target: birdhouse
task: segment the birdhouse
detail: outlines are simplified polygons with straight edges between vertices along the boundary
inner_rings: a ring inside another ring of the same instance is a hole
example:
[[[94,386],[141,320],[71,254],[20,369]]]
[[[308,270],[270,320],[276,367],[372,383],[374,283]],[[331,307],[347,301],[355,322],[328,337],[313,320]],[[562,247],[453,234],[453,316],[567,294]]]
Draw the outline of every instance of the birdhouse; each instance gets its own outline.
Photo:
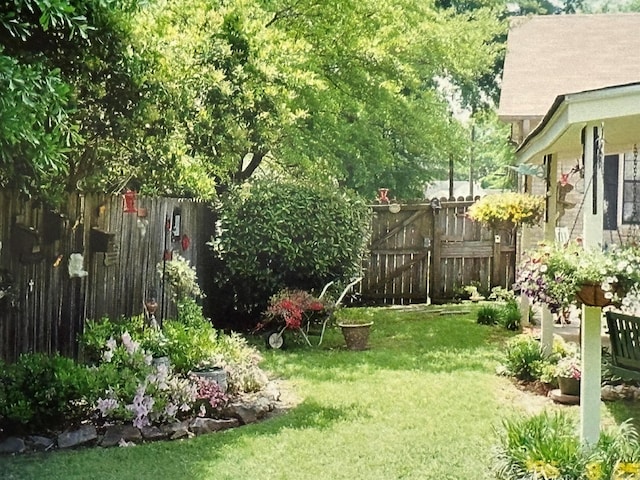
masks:
[[[40,235],[35,228],[18,223],[13,226],[11,237],[11,247],[12,253],[18,257],[21,263],[29,264],[40,262],[43,258],[41,251]]]
[[[65,224],[65,218],[62,214],[49,210],[45,210],[43,217],[42,234],[43,242],[48,245],[53,243],[63,237]]]
[[[114,249],[115,241],[115,233],[109,232],[93,227],[90,232],[90,243],[91,251],[95,253],[105,253],[109,252]]]

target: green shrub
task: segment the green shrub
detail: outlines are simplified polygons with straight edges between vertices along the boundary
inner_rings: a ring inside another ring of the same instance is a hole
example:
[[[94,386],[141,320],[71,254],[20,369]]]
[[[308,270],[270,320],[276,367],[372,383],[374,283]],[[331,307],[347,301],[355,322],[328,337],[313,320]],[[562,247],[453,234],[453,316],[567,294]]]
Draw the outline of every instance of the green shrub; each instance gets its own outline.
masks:
[[[2,388],[0,395],[0,417],[8,429],[20,424],[40,429],[77,421],[87,415],[89,407],[86,400],[95,390],[95,379],[85,367],[76,365],[73,360],[59,355],[31,354],[22,354],[16,363],[5,366],[0,374],[0,381]]]
[[[640,469],[640,446],[637,433],[628,421],[612,430],[602,432],[596,445],[583,447],[578,436],[576,422],[563,411],[550,414],[546,412],[529,418],[508,419],[503,421],[502,430],[498,432],[499,442],[494,451],[493,472],[498,480],[532,480],[549,478],[568,480],[595,480],[637,478],[637,473]]]
[[[317,292],[328,282],[334,280],[347,280],[358,273],[367,237],[369,212],[363,201],[333,186],[315,185],[300,179],[290,180],[268,178],[255,181],[232,192],[219,209],[218,234],[210,243],[218,263],[217,268],[216,287],[220,294],[209,295],[217,298],[212,307],[218,310],[217,316],[224,318],[239,317],[238,312],[257,321],[261,312],[265,310],[271,295],[286,288]],[[224,299],[231,299],[232,303],[224,303]]]
[[[561,411],[554,414],[545,413],[527,418],[507,419],[503,421],[503,431],[499,433],[500,442],[495,452],[493,467],[496,478],[500,480],[540,479],[544,478],[581,479],[586,464],[579,439],[576,434],[576,423]]]
[[[173,259],[165,262],[159,262],[156,267],[158,274],[166,280],[169,284],[172,296],[176,302],[180,302],[186,299],[202,297],[203,294],[198,283],[196,272],[195,268],[190,265],[190,261],[178,254],[176,254]]]
[[[518,304],[515,300],[513,301],[508,301],[505,305],[500,308],[499,313],[498,323],[503,327],[508,330],[514,331],[519,330],[521,322],[521,313]]]
[[[98,320],[86,320],[84,330],[80,336],[79,341],[85,361],[94,364],[100,363],[102,353],[108,340],[112,338],[116,339],[121,337],[123,333],[129,332],[133,339],[137,341],[141,341],[144,331],[144,320],[142,316],[127,318],[123,316],[116,319],[112,319],[105,317]]]
[[[489,300],[505,302],[516,301],[516,296],[513,290],[509,290],[501,286],[497,286],[492,288],[489,296]]]
[[[482,305],[478,308],[477,315],[477,323],[483,325],[495,325],[498,323],[501,310],[499,306],[493,305],[488,304],[486,305]]]
[[[508,374],[520,380],[527,381],[531,381],[539,379],[542,372],[541,371],[546,359],[542,347],[539,342],[528,335],[521,334],[511,339],[506,346],[504,366]]]

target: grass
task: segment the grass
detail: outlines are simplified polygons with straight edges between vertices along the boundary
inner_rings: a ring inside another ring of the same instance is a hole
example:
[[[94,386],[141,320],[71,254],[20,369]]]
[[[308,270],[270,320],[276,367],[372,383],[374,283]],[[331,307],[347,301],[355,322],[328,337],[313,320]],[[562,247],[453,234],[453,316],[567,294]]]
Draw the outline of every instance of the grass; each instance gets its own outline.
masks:
[[[494,375],[505,339],[513,334],[500,329],[477,325],[474,313],[442,315],[432,309],[376,309],[369,350],[361,352],[346,351],[338,330],[329,332],[321,348],[295,346],[287,351],[265,351],[265,367],[276,376],[289,381],[303,402],[287,414],[256,424],[225,432],[180,441],[152,443],[129,448],[91,449],[0,458],[0,477],[10,479],[191,479],[385,479],[424,479],[453,480],[489,478],[490,451],[502,418],[520,412],[521,407],[503,392],[516,391],[510,380]],[[603,410],[609,421],[620,421],[636,407],[617,402],[613,414]]]

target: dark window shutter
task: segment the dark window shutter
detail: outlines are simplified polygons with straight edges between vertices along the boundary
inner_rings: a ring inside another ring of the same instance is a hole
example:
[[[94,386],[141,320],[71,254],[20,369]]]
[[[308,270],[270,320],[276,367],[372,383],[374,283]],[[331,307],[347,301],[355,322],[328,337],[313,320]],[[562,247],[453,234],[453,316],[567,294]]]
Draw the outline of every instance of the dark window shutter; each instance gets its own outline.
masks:
[[[618,204],[618,189],[619,167],[619,155],[607,155],[604,159],[604,197],[603,220],[603,226],[604,230],[617,230]]]

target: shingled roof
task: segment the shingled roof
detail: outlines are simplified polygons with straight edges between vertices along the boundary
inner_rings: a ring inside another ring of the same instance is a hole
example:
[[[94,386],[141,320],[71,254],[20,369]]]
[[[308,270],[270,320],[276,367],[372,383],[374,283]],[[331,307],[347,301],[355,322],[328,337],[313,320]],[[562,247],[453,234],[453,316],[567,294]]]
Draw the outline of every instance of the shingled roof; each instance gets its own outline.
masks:
[[[518,17],[513,19],[508,37],[499,109],[499,116],[506,121],[525,118],[541,117],[549,110],[557,96],[617,85],[640,82],[640,14],[627,13],[623,14],[561,15]]]

